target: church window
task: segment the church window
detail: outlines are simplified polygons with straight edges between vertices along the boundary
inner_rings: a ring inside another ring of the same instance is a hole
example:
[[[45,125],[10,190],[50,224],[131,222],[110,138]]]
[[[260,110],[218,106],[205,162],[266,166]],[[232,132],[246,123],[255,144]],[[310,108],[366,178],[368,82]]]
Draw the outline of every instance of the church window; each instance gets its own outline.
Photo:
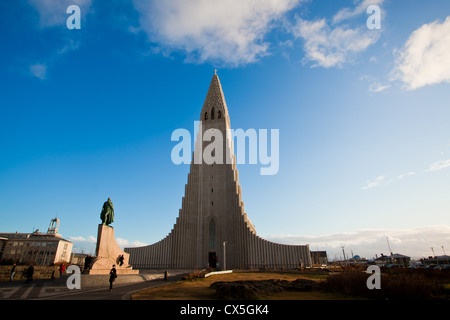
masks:
[[[216,245],[216,228],[214,219],[211,219],[210,223],[209,224],[209,248],[211,249],[215,249]]]
[[[219,109],[218,114],[218,119],[221,119],[221,112]]]
[[[214,118],[214,110],[215,112],[214,108],[214,106],[211,111],[211,120],[215,119]]]
[[[205,111],[204,120],[208,120],[208,113],[206,112]]]

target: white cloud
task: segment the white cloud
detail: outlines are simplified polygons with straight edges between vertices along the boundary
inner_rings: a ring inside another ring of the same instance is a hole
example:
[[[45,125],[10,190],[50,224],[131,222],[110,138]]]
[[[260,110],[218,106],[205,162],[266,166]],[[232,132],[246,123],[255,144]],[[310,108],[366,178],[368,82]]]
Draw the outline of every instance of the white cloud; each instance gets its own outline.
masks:
[[[39,18],[40,27],[44,28],[48,27],[61,26],[66,27],[66,21],[69,16],[66,11],[68,6],[73,5],[78,5],[81,10],[81,15],[84,16],[92,4],[92,0],[57,0],[59,1],[51,0],[28,0],[28,3],[32,6],[38,11],[40,20]]]
[[[46,79],[47,73],[47,65],[45,64],[38,63],[34,64],[29,67],[29,71],[36,77],[43,80]]]
[[[403,174],[397,177],[400,181],[402,179],[404,178],[416,175],[416,173],[414,172],[409,172],[405,174]]]
[[[361,189],[365,190],[380,186],[381,184],[385,183],[386,176],[385,175],[381,175],[374,180],[376,181],[370,182],[370,180],[366,186],[361,188]]]
[[[123,249],[127,247],[135,247],[146,246],[147,244],[140,241],[139,240],[131,241],[121,238],[116,238],[116,241],[120,248],[121,247]]]
[[[429,169],[426,170],[426,172],[435,171],[441,170],[445,168],[450,167],[450,159],[448,160],[438,161],[431,164]]]
[[[382,185],[386,185],[396,180],[394,179],[396,178],[392,178],[388,180],[386,180],[386,175],[381,175],[374,180],[376,181],[367,181],[367,185],[361,188],[362,190],[366,190],[377,187]],[[430,172],[437,171],[450,167],[450,159],[447,160],[437,161],[431,164],[428,169],[425,170],[421,173],[426,173]],[[410,171],[410,172],[403,174],[397,176],[397,180],[401,180],[405,178],[410,177],[416,176],[416,172]]]
[[[181,51],[187,54],[189,60],[199,62],[211,62],[234,66],[255,62],[261,57],[268,54],[269,43],[264,41],[264,37],[274,26],[274,21],[282,18],[284,14],[304,0],[230,0],[226,1],[212,0],[179,0],[153,1],[133,0],[136,8],[140,15],[140,26],[148,35],[150,40],[155,42],[169,51]]]
[[[390,86],[390,85],[377,82],[373,83],[372,82],[369,86],[369,90],[370,92],[374,92],[378,93],[383,91],[391,87]]]
[[[314,62],[313,67],[320,66],[325,68],[336,67],[340,67],[344,64],[352,61],[357,54],[365,51],[370,46],[377,42],[379,38],[379,32],[372,32],[364,27],[351,28],[347,26],[336,26],[330,27],[325,19],[310,21],[297,18],[296,24],[290,29],[296,38],[301,38],[305,41],[304,48],[306,55],[305,60]]]
[[[97,239],[95,237],[91,236],[90,236],[87,238],[86,238],[79,236],[70,236],[69,239],[70,240],[74,242],[81,242],[92,243],[96,243]]]
[[[312,251],[319,250],[326,250],[330,260],[339,259],[342,257],[342,245],[348,257],[352,251],[354,255],[359,255],[370,259],[382,253],[386,255],[390,254],[389,246],[393,253],[399,253],[407,255],[415,259],[432,255],[430,247],[434,247],[436,255],[443,255],[442,246],[445,248],[450,246],[450,226],[441,225],[439,226],[420,227],[408,229],[368,229],[360,230],[350,233],[344,233],[327,235],[309,236],[274,235],[263,237],[273,242],[289,244],[309,244]]]
[[[36,9],[39,14],[39,27],[42,28],[58,27],[62,28],[66,28],[66,20],[71,15],[67,13],[67,7],[71,5],[78,5],[80,8],[82,17],[86,16],[87,13],[92,4],[92,0],[61,0],[57,1],[51,0],[28,0],[28,2],[32,7]],[[47,78],[48,69],[58,57],[62,55],[78,49],[80,45],[79,40],[63,38],[62,39],[65,43],[50,56],[44,59],[45,63],[35,63],[29,66],[29,71],[38,78],[43,80]]]
[[[339,11],[333,18],[333,23],[335,24],[354,17],[363,13],[366,13],[367,8],[372,5],[376,5],[380,6],[383,4],[384,0],[364,0],[354,8],[344,8]]]
[[[95,247],[97,240],[97,238],[93,236],[88,236],[87,238],[80,236],[70,236],[68,239],[73,242],[76,252],[80,252],[82,251],[87,252],[91,254],[95,254]],[[138,240],[132,241],[127,240],[122,238],[116,238],[116,242],[122,250],[127,247],[138,247],[147,245],[147,244]]]
[[[407,89],[412,90],[420,88],[428,85],[432,85],[444,82],[450,82],[450,15],[442,24],[437,21],[422,26],[411,34],[400,53],[396,61],[396,66],[392,73],[392,80],[401,80]]]
[[[390,84],[386,84],[381,82],[376,78],[372,76],[366,75],[363,76],[359,79],[361,80],[365,80],[369,82],[369,92],[373,92],[378,93],[386,90],[392,86]],[[373,62],[373,58],[370,58],[370,61]]]
[[[71,39],[69,39],[66,44],[64,44],[61,48],[56,50],[52,55],[48,57],[41,63],[35,63],[29,66],[29,70],[31,74],[38,78],[43,80],[47,79],[48,71],[49,67],[51,68],[52,64],[62,55],[66,54],[79,48],[79,41],[75,41]]]
[[[97,239],[93,236],[88,236],[87,238],[80,236],[70,236],[68,239],[73,242],[74,247],[74,251],[78,253],[80,252],[87,253],[93,255],[95,254],[95,249]]]

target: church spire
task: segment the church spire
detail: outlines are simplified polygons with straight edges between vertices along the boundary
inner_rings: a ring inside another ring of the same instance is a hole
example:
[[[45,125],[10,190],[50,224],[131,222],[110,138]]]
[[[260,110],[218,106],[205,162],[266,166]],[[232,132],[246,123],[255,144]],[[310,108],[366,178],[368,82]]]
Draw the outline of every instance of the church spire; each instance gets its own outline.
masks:
[[[217,70],[215,70],[215,74],[213,75],[205,101],[201,112],[201,116],[200,120],[205,122],[210,121],[221,120],[225,120],[227,128],[230,128],[230,122],[228,112],[224,95],[221,84],[219,78],[217,74]]]

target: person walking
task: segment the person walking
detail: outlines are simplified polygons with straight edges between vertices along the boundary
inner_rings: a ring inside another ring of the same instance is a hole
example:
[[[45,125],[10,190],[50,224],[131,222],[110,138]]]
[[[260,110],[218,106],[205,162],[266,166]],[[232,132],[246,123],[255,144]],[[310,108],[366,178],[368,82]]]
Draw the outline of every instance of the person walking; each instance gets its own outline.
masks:
[[[27,277],[26,283],[28,283],[33,280],[34,268],[32,264],[31,263],[26,272],[26,279]]]
[[[113,283],[117,277],[117,272],[115,266],[116,265],[113,265],[111,270],[110,271],[110,276],[109,280],[110,284],[110,291],[112,291]]]
[[[16,264],[13,264],[13,266],[10,273],[10,281],[13,281],[13,278],[15,274],[16,270]]]
[[[62,263],[60,266],[60,275],[61,277],[64,273],[65,269],[65,265]]]

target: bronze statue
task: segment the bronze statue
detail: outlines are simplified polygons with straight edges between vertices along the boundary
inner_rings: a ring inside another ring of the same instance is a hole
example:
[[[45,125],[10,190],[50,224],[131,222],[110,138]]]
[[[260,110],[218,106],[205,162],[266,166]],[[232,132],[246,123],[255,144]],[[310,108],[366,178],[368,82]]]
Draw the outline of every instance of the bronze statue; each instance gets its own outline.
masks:
[[[104,202],[100,217],[103,225],[108,225],[114,222],[114,210],[112,202],[110,198],[107,198],[109,199],[105,202]]]

